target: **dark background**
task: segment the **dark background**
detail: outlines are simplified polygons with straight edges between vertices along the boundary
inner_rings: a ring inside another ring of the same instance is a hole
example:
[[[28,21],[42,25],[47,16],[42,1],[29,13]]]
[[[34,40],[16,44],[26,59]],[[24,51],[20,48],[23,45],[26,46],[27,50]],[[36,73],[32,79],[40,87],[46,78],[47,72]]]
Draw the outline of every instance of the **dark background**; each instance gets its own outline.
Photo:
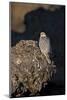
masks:
[[[30,39],[37,40],[38,42],[39,38],[39,33],[42,31],[46,32],[48,37],[50,38],[52,49],[53,55],[53,59],[56,65],[56,73],[53,77],[51,81],[48,82],[48,84],[45,89],[43,87],[41,91],[40,90],[40,95],[60,95],[65,94],[65,6],[61,6],[61,8],[57,10],[53,11],[49,11],[42,8],[39,8],[26,14],[25,16],[25,20],[24,23],[26,26],[26,31],[24,33],[20,34],[16,33],[18,32],[13,32],[12,30],[11,35],[11,46],[15,46],[17,42],[18,43],[21,40],[28,39],[26,40]],[[25,96],[27,96],[30,94],[26,93]]]

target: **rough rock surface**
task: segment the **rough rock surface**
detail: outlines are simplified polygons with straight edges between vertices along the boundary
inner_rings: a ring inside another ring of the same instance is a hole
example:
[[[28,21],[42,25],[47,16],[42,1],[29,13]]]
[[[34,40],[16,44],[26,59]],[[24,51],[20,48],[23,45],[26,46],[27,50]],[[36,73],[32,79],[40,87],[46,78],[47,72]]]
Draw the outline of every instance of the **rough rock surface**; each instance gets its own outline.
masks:
[[[52,75],[55,70],[55,64],[54,66],[53,61],[51,65],[48,64],[44,56],[41,52],[39,48],[39,47],[36,46],[36,42],[32,40],[21,40],[20,42],[16,44],[17,45],[11,48],[10,62],[11,60],[10,64],[11,62],[10,67],[11,65],[10,70],[10,80],[11,88],[10,90],[11,94],[16,93],[15,96],[16,97],[21,96],[22,93],[22,95],[28,90],[30,91],[30,95],[34,95],[39,91],[41,90],[43,83],[45,88],[45,85],[46,87],[47,82],[52,76]]]

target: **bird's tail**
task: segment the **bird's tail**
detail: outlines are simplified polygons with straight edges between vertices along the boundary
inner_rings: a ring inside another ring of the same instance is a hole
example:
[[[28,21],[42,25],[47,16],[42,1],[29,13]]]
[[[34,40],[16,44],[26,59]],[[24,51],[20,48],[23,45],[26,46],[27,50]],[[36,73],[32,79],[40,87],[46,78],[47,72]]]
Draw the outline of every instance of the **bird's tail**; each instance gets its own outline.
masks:
[[[46,55],[46,59],[49,65],[50,63],[51,65],[51,60],[49,56],[50,55]]]

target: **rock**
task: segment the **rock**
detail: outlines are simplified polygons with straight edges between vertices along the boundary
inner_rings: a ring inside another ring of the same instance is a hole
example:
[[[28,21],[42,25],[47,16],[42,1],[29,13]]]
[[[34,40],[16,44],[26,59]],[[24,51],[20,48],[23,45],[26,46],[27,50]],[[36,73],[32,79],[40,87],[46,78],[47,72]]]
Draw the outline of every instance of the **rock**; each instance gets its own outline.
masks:
[[[16,44],[17,45],[11,48],[10,63],[11,63],[10,68],[10,81],[11,87],[10,85],[11,89],[10,90],[11,94],[16,93],[15,96],[18,97],[16,96],[21,96],[21,94],[23,95],[28,89],[32,95],[34,95],[41,90],[43,82],[44,84],[44,88],[46,85],[47,81],[51,79],[52,75],[55,70],[55,64],[54,66],[53,62],[49,65],[46,60],[44,56],[41,52],[39,48],[39,47],[36,46],[36,42],[32,40],[21,40],[20,42]],[[23,85],[20,85],[21,84]]]

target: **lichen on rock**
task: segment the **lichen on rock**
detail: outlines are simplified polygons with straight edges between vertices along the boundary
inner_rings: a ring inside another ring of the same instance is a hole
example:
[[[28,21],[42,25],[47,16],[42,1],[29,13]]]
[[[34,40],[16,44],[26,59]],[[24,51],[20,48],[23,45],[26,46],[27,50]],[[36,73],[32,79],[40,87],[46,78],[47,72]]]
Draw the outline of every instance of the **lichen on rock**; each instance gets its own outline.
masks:
[[[18,97],[16,96],[21,96],[21,94],[24,95],[22,94],[28,90],[29,90],[32,95],[34,95],[39,91],[41,90],[43,82],[45,87],[47,82],[52,76],[52,72],[53,73],[55,69],[55,66],[52,62],[51,65],[48,64],[46,60],[44,55],[41,52],[38,46],[37,46],[35,41],[31,40],[21,40],[20,42],[15,45],[17,46],[12,47],[11,50],[10,59],[11,63],[10,68],[10,73],[11,89],[11,94],[17,92],[15,96]],[[21,86],[20,88],[20,84],[22,84]]]

